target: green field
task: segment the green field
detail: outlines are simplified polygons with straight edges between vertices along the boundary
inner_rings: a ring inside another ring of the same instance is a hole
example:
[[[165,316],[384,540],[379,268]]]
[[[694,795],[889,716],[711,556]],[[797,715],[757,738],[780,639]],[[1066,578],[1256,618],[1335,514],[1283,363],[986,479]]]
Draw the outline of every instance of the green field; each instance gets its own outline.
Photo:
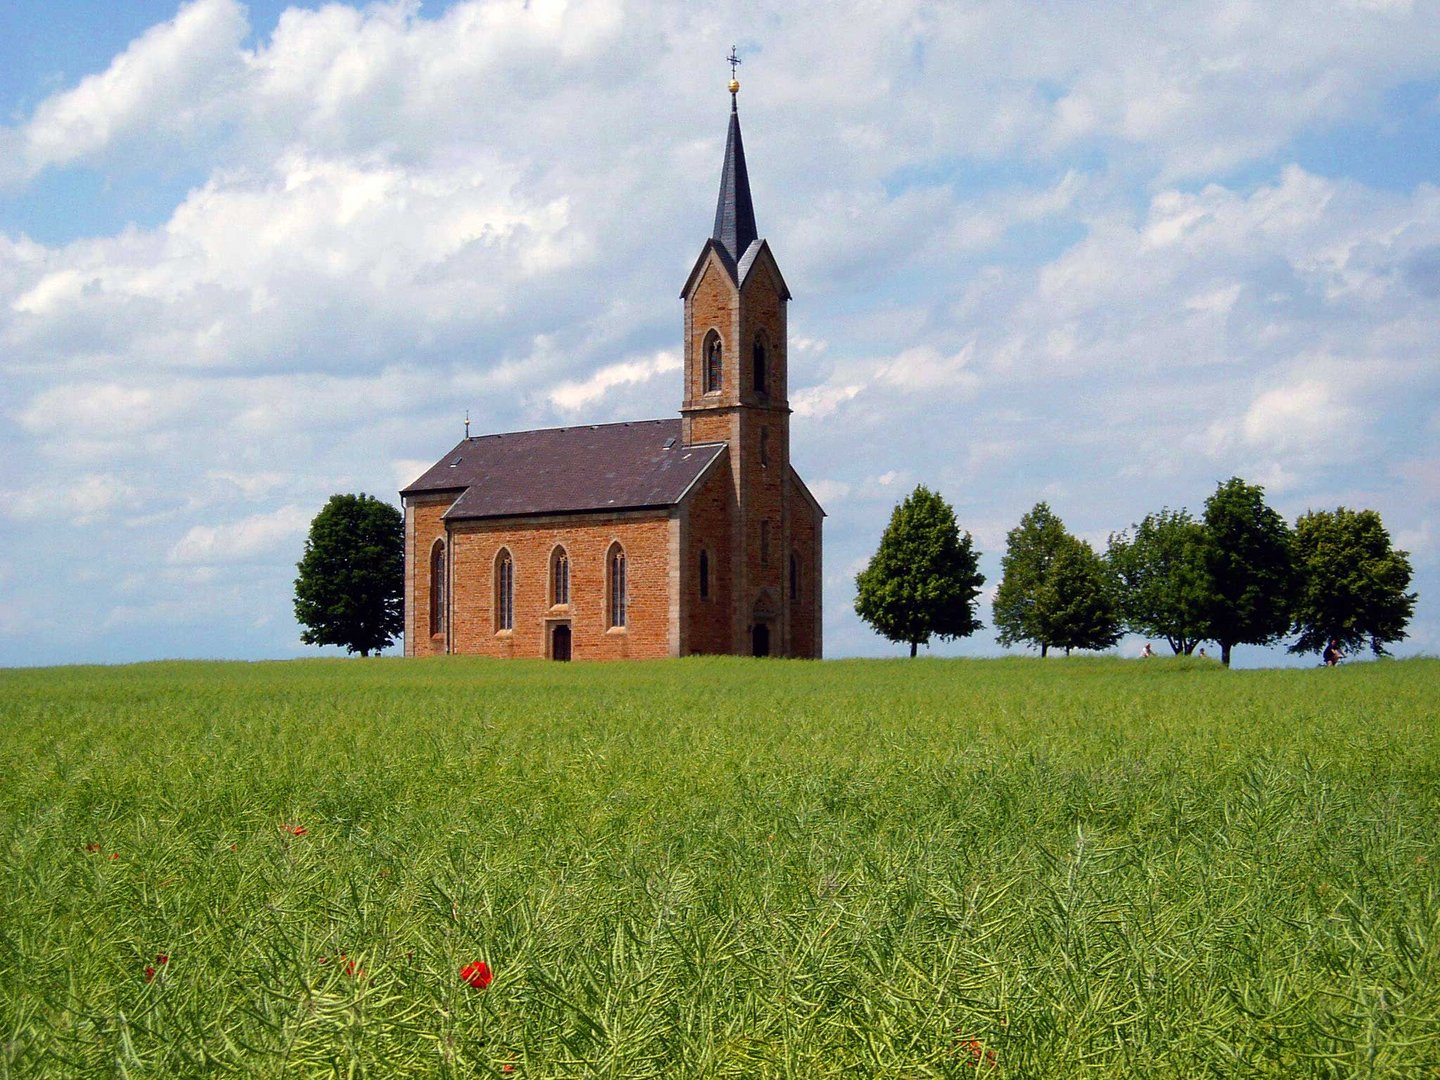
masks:
[[[1333,670],[1225,671],[1206,661],[1101,659],[802,662],[697,659],[613,666],[390,660],[0,670],[0,1077],[90,1075],[669,1077],[1434,1076],[1440,1066],[1440,660],[1364,663]],[[495,974],[483,991],[464,984],[459,969],[482,959]]]

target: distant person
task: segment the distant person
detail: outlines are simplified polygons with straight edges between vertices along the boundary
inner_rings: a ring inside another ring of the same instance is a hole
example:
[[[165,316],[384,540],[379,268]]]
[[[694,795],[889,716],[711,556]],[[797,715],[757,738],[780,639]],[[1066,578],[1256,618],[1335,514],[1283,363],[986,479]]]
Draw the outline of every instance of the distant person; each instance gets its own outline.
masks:
[[[1154,653],[1150,643],[1147,641],[1144,645],[1141,654],[1141,658],[1147,658],[1152,657]]]
[[[1329,641],[1323,652],[1323,661],[1326,666],[1334,667],[1338,664],[1342,657],[1342,655],[1337,638],[1333,637]]]
[[[1207,658],[1207,654],[1204,647],[1199,647],[1198,654],[1200,658]]]

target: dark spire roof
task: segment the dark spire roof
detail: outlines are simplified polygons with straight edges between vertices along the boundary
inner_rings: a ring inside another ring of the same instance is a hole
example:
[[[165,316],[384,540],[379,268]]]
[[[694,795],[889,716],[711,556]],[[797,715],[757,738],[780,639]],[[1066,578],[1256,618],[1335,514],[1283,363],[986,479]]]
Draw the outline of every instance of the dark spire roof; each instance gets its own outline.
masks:
[[[732,91],[732,107],[712,238],[724,248],[734,262],[738,263],[758,235],[751,196],[735,97]]]

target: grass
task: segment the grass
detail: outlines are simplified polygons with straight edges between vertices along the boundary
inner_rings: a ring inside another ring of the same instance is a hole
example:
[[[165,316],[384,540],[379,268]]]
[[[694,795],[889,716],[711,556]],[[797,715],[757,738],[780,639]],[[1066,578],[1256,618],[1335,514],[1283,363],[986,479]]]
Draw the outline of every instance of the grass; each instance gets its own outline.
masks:
[[[788,661],[691,660],[609,666],[385,660],[0,671],[0,1076],[304,1076],[725,1077],[1416,1076],[1440,1071],[1440,660],[1355,664],[1337,670],[1231,671],[1193,660]],[[496,975],[484,991],[463,984],[459,969],[482,959]]]

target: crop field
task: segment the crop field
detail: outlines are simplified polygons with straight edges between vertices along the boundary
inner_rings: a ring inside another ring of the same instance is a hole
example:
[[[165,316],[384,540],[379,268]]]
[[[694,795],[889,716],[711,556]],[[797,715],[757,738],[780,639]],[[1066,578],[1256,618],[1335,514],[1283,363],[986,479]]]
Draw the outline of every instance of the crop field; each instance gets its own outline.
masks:
[[[1363,663],[1332,670],[1226,671],[1204,660],[1049,659],[800,662],[703,659],[623,665],[367,660],[0,671],[0,1077],[171,1076],[719,1077],[1440,1076],[1440,660]]]

